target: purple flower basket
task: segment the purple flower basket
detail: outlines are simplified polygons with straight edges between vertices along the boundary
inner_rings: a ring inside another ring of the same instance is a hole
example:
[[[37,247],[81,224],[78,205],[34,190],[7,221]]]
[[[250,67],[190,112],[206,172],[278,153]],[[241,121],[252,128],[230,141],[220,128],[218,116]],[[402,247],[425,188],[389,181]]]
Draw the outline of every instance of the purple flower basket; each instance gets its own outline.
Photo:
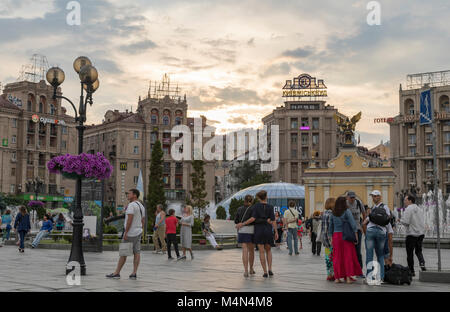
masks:
[[[50,173],[56,173],[61,174],[65,177],[71,179],[75,179],[79,178],[84,179],[94,179],[103,180],[108,178],[112,175],[113,167],[102,153],[90,154],[83,153],[79,155],[74,155],[68,154],[54,157],[47,163],[47,167]]]
[[[41,201],[33,200],[31,201],[29,201],[27,205],[30,208],[39,207],[43,207],[44,205],[45,204]]]

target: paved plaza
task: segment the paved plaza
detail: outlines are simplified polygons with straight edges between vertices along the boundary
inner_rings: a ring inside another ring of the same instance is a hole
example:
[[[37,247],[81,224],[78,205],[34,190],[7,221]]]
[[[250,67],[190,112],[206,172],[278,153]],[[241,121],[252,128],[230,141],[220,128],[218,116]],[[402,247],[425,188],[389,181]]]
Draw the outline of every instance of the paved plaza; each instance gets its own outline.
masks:
[[[371,286],[364,284],[360,279],[353,285],[339,284],[325,281],[325,268],[323,255],[314,257],[310,251],[310,244],[304,242],[304,247],[299,256],[288,256],[285,246],[273,250],[274,260],[273,270],[275,274],[274,278],[263,279],[258,257],[256,260],[256,276],[244,279],[241,261],[241,249],[228,249],[220,251],[208,250],[194,252],[195,260],[177,261],[167,260],[167,255],[155,254],[147,251],[142,253],[142,259],[138,274],[138,280],[134,281],[128,279],[132,266],[131,257],[126,264],[119,280],[107,280],[105,274],[113,272],[117,262],[118,252],[85,253],[88,275],[81,278],[81,286],[69,286],[66,282],[64,270],[70,251],[42,249],[26,249],[25,254],[20,254],[14,246],[7,246],[0,248],[0,291],[47,291],[68,292],[105,291],[109,292],[124,291],[130,292],[155,291],[174,291],[178,292],[191,291],[231,291],[256,292],[271,291],[282,292],[305,291],[349,291],[353,292],[366,291],[374,292],[387,291],[450,291],[450,284],[420,283],[417,275],[411,285],[397,286],[393,285]],[[436,249],[423,249],[428,268],[436,267],[437,259]],[[405,264],[406,254],[404,248],[395,248],[394,263]],[[442,250],[443,268],[450,268],[450,250]]]

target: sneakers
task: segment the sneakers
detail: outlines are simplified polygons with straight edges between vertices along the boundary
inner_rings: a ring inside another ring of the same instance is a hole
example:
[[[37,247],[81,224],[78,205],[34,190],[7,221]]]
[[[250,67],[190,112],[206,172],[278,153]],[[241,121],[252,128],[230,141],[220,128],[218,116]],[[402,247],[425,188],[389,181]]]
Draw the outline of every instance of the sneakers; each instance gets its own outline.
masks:
[[[120,279],[120,274],[116,274],[112,273],[105,276],[108,278],[116,279]]]
[[[426,271],[426,268],[424,264],[420,266],[420,267],[422,271]]]
[[[177,262],[179,260],[183,260],[184,259],[185,261],[186,257],[187,256],[181,256],[177,258]]]
[[[137,274],[131,274],[129,277],[129,279],[134,280],[138,279],[137,278]]]

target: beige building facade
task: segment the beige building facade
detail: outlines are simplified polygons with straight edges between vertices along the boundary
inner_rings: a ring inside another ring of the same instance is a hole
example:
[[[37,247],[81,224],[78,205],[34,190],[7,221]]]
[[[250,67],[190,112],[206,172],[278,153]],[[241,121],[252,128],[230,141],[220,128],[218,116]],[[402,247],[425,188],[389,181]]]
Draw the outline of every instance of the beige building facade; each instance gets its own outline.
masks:
[[[165,185],[165,194],[168,201],[168,208],[180,209],[192,189],[191,175],[193,170],[190,160],[175,161],[171,154],[171,148],[176,139],[171,137],[171,129],[178,125],[186,125],[191,131],[191,146],[194,151],[194,118],[187,118],[188,108],[186,98],[173,97],[168,95],[161,97],[154,97],[150,96],[138,101],[138,108],[136,112],[107,111],[102,124],[89,126],[85,131],[84,142],[84,150],[91,153],[102,152],[110,161],[114,168],[112,176],[105,181],[105,199],[107,204],[115,207],[119,210],[123,209],[127,203],[125,191],[136,187],[140,172],[142,172],[144,191],[146,195],[150,170],[151,153],[154,145],[157,140],[161,141],[164,157],[163,178]],[[204,165],[207,195],[206,199],[213,207],[214,203],[215,186],[214,161],[205,161]],[[206,126],[206,118],[202,117],[200,122],[203,130]],[[202,147],[209,138],[202,137]]]
[[[22,196],[26,199],[36,199],[34,192],[26,183],[38,176],[44,184],[39,192],[38,199],[47,203],[47,208],[60,206],[65,197],[73,197],[75,193],[75,182],[64,178],[60,175],[49,173],[46,166],[47,162],[54,156],[68,153],[77,154],[77,132],[74,118],[66,114],[66,109],[62,107],[60,99],[52,100],[53,88],[43,80],[38,83],[24,81],[6,84],[0,99],[0,130],[2,143],[0,149],[1,153],[0,158],[0,192],[14,194]],[[57,93],[62,94],[59,88]]]
[[[317,167],[325,167],[328,161],[337,155],[338,149],[340,145],[340,136],[337,124],[333,116],[338,113],[337,109],[323,101],[286,101],[284,106],[278,107],[270,114],[266,116],[262,119],[263,123],[270,128],[271,125],[279,125],[279,166],[277,170],[271,173],[273,182],[280,181],[299,184],[303,184],[304,172],[309,166],[311,160],[314,158]]]
[[[431,125],[419,125],[420,97],[422,89],[418,88],[404,90],[400,87],[399,96],[399,114],[390,120],[391,154],[391,160],[397,176],[395,187],[396,203],[401,206],[402,193],[410,192],[420,194],[431,189],[433,176],[433,158],[432,129]],[[433,87],[431,94],[436,122],[436,136],[437,144],[436,148],[439,186],[444,194],[450,194],[450,105],[449,101],[450,95],[450,84]]]

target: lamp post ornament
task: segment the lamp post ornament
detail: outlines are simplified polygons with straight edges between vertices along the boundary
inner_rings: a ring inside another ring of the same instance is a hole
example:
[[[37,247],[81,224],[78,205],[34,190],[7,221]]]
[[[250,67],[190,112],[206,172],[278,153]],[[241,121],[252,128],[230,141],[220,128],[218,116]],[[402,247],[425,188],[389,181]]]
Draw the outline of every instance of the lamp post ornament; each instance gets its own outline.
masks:
[[[58,67],[53,67],[49,69],[46,75],[47,81],[54,87],[53,99],[64,99],[70,103],[74,110],[75,114],[75,121],[79,124],[75,127],[78,131],[78,154],[83,153],[83,137],[85,128],[84,123],[86,119],[87,104],[93,105],[92,94],[99,88],[98,72],[87,57],[81,56],[74,61],[73,66],[74,70],[78,73],[81,85],[81,92],[78,111],[72,101],[65,97],[57,94],[57,88],[65,81],[65,75],[62,69]],[[81,275],[86,275],[86,267],[83,254],[82,245],[83,217],[81,202],[81,195],[82,179],[79,175],[76,180],[76,192],[73,221],[73,234],[71,251],[68,263],[78,263],[80,266],[80,271]],[[72,272],[73,268],[66,268],[66,275]],[[83,95],[86,90],[86,96]]]

